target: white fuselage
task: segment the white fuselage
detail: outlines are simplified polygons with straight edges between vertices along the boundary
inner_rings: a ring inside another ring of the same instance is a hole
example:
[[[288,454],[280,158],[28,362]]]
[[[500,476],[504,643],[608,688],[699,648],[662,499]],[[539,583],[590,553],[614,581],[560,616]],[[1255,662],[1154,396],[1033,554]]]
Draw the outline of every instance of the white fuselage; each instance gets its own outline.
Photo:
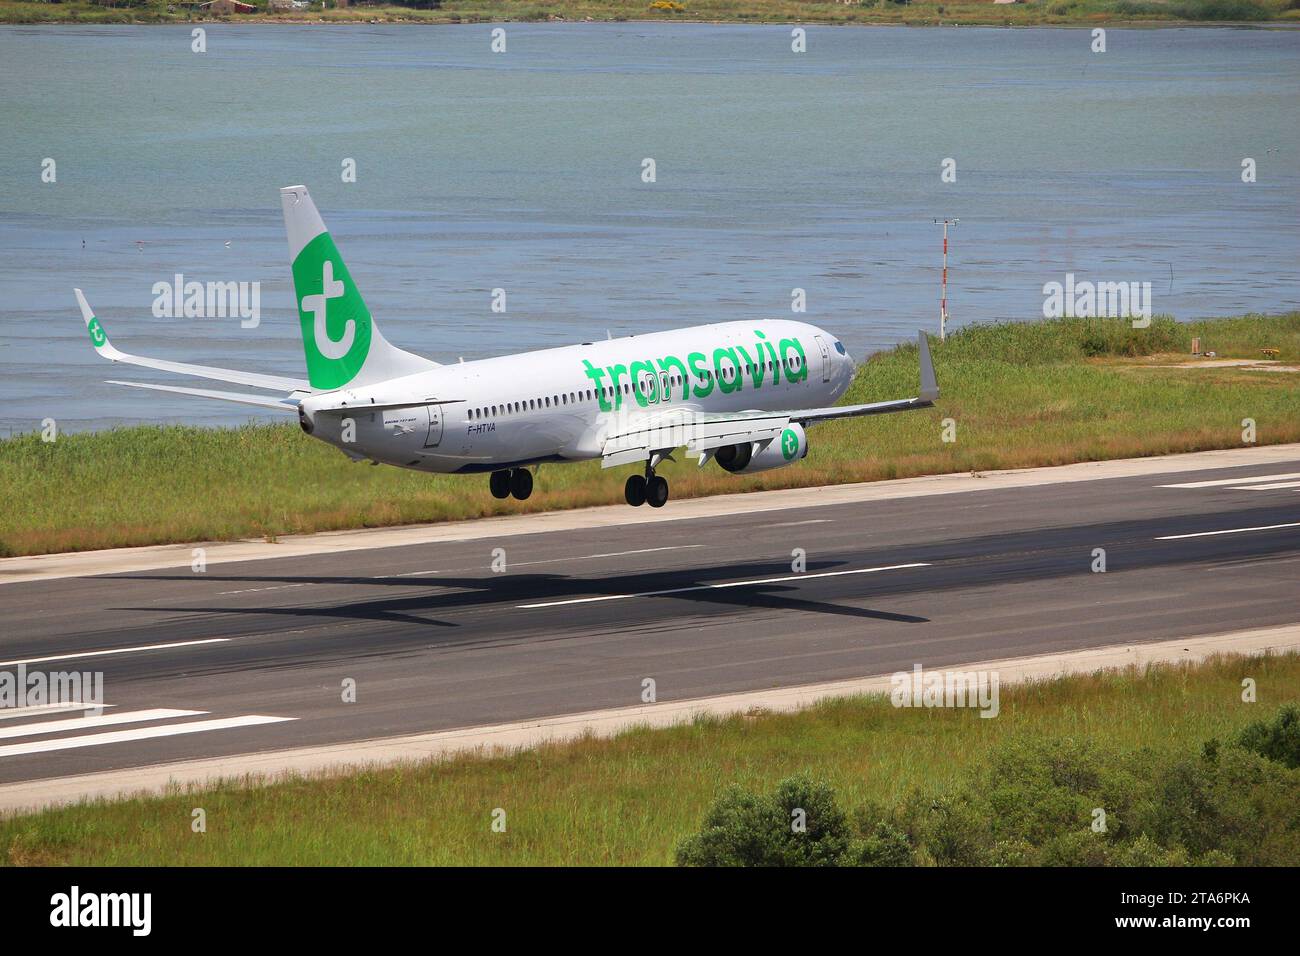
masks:
[[[624,423],[653,421],[656,417],[829,406],[850,387],[854,364],[835,336],[809,324],[787,320],[714,324],[452,364],[368,387],[313,394],[303,402],[303,416],[312,434],[354,456],[429,472],[484,472],[549,461],[575,461],[601,457],[605,436]],[[357,407],[355,415],[313,415],[313,409],[344,404]],[[367,412],[369,405],[388,406]]]

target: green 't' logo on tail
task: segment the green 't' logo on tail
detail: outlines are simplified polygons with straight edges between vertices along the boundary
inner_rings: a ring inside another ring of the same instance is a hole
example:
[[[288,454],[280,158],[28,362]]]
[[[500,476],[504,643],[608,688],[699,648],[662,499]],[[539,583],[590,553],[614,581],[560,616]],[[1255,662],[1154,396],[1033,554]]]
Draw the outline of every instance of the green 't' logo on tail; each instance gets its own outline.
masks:
[[[353,380],[362,367],[369,352],[372,329],[371,316],[328,232],[323,232],[310,241],[301,251],[291,267],[298,304],[310,384],[313,388],[330,389],[344,386]]]

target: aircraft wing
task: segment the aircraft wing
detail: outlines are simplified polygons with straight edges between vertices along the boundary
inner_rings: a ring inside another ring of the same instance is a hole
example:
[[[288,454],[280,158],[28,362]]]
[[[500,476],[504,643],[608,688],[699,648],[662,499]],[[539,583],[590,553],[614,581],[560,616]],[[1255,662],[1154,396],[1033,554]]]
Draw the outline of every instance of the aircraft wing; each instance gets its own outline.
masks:
[[[685,408],[644,414],[614,433],[607,435],[602,451],[602,467],[606,468],[648,460],[657,453],[664,454],[684,445],[689,455],[699,455],[701,465],[705,464],[717,448],[747,442],[763,445],[776,438],[789,423],[795,422],[805,426],[829,420],[906,411],[932,406],[940,395],[926,338],[921,332],[918,337],[920,354],[920,391],[916,397],[872,403],[805,409],[743,411],[731,413],[699,413]]]
[[[121,352],[111,344],[101,324],[92,311],[80,289],[74,289],[93,346],[99,355],[109,360],[191,376],[279,391],[309,393],[310,387],[307,381],[298,379],[149,358]],[[224,393],[215,393],[205,397],[221,397]]]

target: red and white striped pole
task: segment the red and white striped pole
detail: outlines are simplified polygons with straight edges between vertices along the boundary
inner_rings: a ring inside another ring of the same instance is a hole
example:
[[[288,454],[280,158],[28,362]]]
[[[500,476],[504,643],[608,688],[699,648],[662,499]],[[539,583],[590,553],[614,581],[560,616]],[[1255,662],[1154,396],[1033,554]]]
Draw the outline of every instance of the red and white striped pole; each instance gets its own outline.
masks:
[[[942,221],[943,227],[943,260],[941,288],[940,340],[944,341],[946,334],[946,324],[948,317],[946,302],[947,265],[948,243],[948,229],[949,225],[957,223],[959,219],[933,220],[936,224]]]

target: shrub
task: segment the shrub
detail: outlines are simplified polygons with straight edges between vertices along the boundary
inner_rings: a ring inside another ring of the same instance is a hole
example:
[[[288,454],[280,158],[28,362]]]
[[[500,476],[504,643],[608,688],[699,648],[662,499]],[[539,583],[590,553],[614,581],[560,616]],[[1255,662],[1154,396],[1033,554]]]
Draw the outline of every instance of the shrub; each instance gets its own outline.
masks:
[[[783,781],[771,795],[755,795],[733,787],[707,813],[701,831],[683,840],[676,851],[679,865],[723,866],[912,865],[1005,866],[1160,866],[1295,865],[1300,859],[1300,770],[1286,763],[1295,756],[1296,708],[1288,706],[1271,719],[1246,727],[1230,745],[1208,742],[1201,755],[1159,759],[1143,752],[1119,754],[1074,739],[1012,738],[995,749],[988,760],[951,791],[937,795],[914,790],[893,806],[869,805],[857,809],[850,825],[829,786],[800,775]],[[806,830],[800,833],[790,825],[797,809],[806,816]],[[1095,808],[1105,809],[1105,829],[1092,830]]]
[[[1268,7],[1250,0],[1187,0],[1176,4],[1170,8],[1175,15],[1181,18],[1191,20],[1222,21],[1260,21],[1273,19],[1274,12]]]
[[[826,866],[852,862],[851,830],[830,786],[801,775],[783,780],[771,795],[759,796],[734,788],[727,791],[706,814],[702,831],[681,841],[677,850],[677,864],[688,866]],[[801,829],[794,826],[797,815],[804,821]]]
[[[1245,727],[1236,738],[1236,742],[1240,747],[1292,769],[1300,767],[1300,707],[1289,705],[1280,710],[1272,721],[1258,721]]]
[[[866,837],[858,844],[859,849],[856,855],[856,863],[861,866],[892,867],[911,866],[914,862],[913,847],[906,833],[887,821],[881,820],[866,830]]]

